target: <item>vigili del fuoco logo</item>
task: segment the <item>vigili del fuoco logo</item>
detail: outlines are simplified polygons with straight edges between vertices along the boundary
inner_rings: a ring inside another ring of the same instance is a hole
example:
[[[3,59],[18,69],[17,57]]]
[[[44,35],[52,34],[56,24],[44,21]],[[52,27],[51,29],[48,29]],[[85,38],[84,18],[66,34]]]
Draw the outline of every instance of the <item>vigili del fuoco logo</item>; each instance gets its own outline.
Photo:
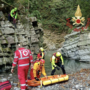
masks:
[[[72,29],[74,26],[77,27],[73,29],[75,31],[80,32],[78,31],[82,31],[86,29],[87,29],[90,23],[90,18],[87,18],[87,22],[85,26],[85,19],[86,18],[82,17],[81,9],[80,11],[80,6],[78,4],[77,9],[75,13],[75,17],[70,18],[66,19],[67,21],[66,25],[70,28]],[[72,21],[72,25],[71,23]]]

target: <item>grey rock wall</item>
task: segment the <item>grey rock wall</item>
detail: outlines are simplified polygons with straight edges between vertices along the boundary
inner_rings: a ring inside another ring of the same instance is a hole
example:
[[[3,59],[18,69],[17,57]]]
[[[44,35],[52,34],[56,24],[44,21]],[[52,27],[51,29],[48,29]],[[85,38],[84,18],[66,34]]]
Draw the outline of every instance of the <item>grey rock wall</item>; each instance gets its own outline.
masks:
[[[22,44],[24,47],[29,49],[33,52],[36,52],[37,53],[39,49],[40,46],[42,46],[42,41],[41,41],[43,34],[43,30],[42,28],[38,26],[36,17],[31,17],[26,19],[27,23],[23,25],[18,19],[17,26],[17,28],[14,27],[12,23],[7,20],[3,19],[4,18],[0,19],[0,65],[4,65],[2,64],[6,65],[8,63],[12,63],[14,55],[14,51],[16,50],[16,46],[18,42]],[[0,16],[3,16],[2,11]]]
[[[83,30],[85,31],[73,32],[70,34],[65,36],[65,41],[61,49],[59,49],[63,55],[64,56],[75,60],[84,61],[90,61],[90,30]]]

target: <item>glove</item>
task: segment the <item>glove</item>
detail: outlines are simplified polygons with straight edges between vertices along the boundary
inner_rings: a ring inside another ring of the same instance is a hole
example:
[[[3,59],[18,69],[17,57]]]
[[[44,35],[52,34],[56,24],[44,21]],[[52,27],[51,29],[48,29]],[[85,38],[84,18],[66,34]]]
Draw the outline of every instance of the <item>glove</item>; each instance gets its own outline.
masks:
[[[35,79],[36,81],[40,81],[39,80],[36,76]]]
[[[57,67],[56,68],[57,70],[61,70]]]

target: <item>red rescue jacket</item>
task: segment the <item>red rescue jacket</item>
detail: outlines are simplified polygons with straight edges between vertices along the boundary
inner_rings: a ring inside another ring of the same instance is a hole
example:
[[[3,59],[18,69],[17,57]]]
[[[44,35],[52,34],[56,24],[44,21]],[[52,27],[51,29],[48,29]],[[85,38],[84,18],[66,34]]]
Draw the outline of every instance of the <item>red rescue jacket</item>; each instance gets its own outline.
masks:
[[[33,63],[33,58],[31,54],[31,51],[28,49],[23,48],[19,48],[19,49],[15,51],[14,60],[12,66],[16,66],[17,63],[18,65],[18,67],[22,67],[29,66],[30,63]]]
[[[38,53],[37,58],[40,59],[44,59],[45,55],[45,53],[43,51],[42,53]]]
[[[56,53],[52,54],[55,56],[55,63],[57,63],[62,60],[61,59],[60,57],[56,57]]]

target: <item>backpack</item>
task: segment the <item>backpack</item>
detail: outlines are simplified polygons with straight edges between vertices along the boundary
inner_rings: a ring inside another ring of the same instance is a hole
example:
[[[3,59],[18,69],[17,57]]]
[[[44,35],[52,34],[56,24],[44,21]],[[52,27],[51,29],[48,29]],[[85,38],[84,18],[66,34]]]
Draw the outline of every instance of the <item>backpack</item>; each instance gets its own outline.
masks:
[[[0,83],[0,90],[10,90],[12,86],[11,85],[10,81],[8,79],[7,81],[1,82]]]

